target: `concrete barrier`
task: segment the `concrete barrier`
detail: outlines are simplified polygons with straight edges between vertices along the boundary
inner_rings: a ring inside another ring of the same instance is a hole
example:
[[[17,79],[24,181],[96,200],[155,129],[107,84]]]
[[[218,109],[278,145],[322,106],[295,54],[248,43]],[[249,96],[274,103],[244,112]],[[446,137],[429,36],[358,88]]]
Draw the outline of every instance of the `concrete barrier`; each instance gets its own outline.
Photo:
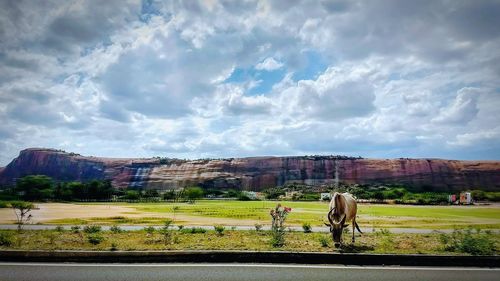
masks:
[[[48,262],[103,263],[270,263],[319,264],[367,265],[429,266],[449,266],[472,267],[499,267],[500,261],[500,256],[466,256],[412,255],[367,254],[337,253],[293,252],[281,252],[267,251],[263,252],[241,251],[12,251],[0,251],[0,261],[9,262]]]

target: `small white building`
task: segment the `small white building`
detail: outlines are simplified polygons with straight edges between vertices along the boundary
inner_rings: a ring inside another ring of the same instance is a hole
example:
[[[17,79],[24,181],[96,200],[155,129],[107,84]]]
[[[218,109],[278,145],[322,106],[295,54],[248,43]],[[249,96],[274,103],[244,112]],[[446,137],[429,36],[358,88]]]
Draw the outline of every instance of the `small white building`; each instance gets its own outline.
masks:
[[[464,192],[460,193],[459,203],[468,205],[473,203],[473,201],[472,196],[470,192]]]
[[[329,193],[321,193],[320,196],[320,200],[331,200],[331,194]]]

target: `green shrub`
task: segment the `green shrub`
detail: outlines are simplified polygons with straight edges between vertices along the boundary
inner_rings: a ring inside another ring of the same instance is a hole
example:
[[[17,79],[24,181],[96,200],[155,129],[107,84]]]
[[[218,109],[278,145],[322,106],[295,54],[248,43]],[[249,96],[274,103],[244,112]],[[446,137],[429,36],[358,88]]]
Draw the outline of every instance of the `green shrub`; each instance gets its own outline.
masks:
[[[320,236],[319,241],[321,246],[324,247],[329,247],[329,238],[324,236]]]
[[[118,249],[118,248],[117,244],[113,242],[111,245],[110,251],[117,251]]]
[[[14,242],[14,238],[12,234],[8,232],[2,232],[4,231],[0,232],[0,246],[11,246]]]
[[[74,233],[79,233],[81,228],[80,226],[71,226],[70,230]]]
[[[152,234],[157,230],[152,226],[147,226],[149,227],[144,227],[144,229],[143,229],[146,233],[151,234]]]
[[[303,222],[302,226],[304,233],[310,233],[312,232],[312,228],[310,224],[311,223],[306,223],[308,222],[304,223]]]
[[[97,245],[104,241],[104,237],[98,233],[90,233],[87,238],[89,243],[91,243],[93,245]]]
[[[263,226],[262,224],[255,224],[254,227],[255,225],[255,229],[257,232],[262,230]]]
[[[183,225],[179,225],[177,226],[179,231],[180,231],[185,227]]]
[[[217,234],[217,235],[222,236],[225,229],[225,227],[221,225],[215,225],[214,228]]]
[[[445,234],[441,234],[440,239],[441,243],[444,245],[444,249],[448,251],[454,251],[471,254],[472,255],[493,255],[496,251],[495,240],[490,231],[483,232],[478,228],[474,233],[472,229],[468,229],[466,230],[455,230],[449,235]]]
[[[110,231],[113,233],[120,233],[124,231],[119,227],[120,226],[115,225],[114,225],[110,227]]]
[[[285,233],[283,230],[277,229],[273,229],[271,233],[272,233],[271,239],[270,242],[272,246],[276,248],[280,248],[284,246],[285,242]]]
[[[83,231],[86,233],[97,233],[101,232],[102,229],[101,226],[97,225],[88,225],[83,228]]]
[[[55,229],[55,231],[60,232],[64,232],[64,227],[60,226],[57,226]]]
[[[183,228],[181,231],[181,233],[186,234],[193,234],[202,233],[206,233],[206,229],[199,227],[194,227],[190,228]]]

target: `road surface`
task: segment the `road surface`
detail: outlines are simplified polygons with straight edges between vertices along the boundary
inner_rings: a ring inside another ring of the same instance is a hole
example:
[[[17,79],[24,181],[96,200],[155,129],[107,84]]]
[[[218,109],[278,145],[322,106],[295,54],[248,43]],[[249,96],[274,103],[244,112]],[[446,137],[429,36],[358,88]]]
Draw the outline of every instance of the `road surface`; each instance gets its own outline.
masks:
[[[451,280],[455,281],[468,280],[500,280],[500,269],[474,268],[384,267],[297,265],[247,264],[59,264],[27,263],[0,263],[0,280],[5,281],[14,280],[18,281],[25,280],[35,281],[48,280],[52,281],[65,280],[77,281],[82,280],[117,280],[121,281],[132,280],[136,281],[147,280],[195,280],[199,281],[210,280],[222,281],[227,280],[327,280],[379,280],[388,281],[395,280],[416,281]]]

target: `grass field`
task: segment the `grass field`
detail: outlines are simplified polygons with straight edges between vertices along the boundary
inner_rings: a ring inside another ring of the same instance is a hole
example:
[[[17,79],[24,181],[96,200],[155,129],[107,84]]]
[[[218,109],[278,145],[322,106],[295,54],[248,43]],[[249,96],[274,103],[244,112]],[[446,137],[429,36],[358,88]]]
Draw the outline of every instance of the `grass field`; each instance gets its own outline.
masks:
[[[75,233],[68,231],[59,232],[46,230],[34,231],[24,231],[20,234],[13,230],[0,230],[0,236],[9,236],[11,240],[10,245],[0,244],[0,249],[47,250],[120,250],[128,251],[135,250],[247,250],[264,251],[268,250],[279,251],[304,251],[323,252],[332,251],[332,241],[330,235],[322,233],[287,232],[285,235],[286,241],[284,248],[273,248],[270,244],[270,231],[235,231],[225,230],[222,236],[218,235],[213,231],[197,234],[182,233],[176,230],[172,231],[169,241],[165,242],[163,235],[157,231],[149,234],[145,231],[130,231],[119,233],[113,233],[109,231],[102,232],[97,234],[101,237],[101,241],[96,245],[91,244],[88,238],[92,235],[81,232]],[[440,234],[436,233],[428,234],[394,234],[386,231],[357,236],[356,244],[346,244],[342,251],[349,252],[414,254],[463,254],[458,252],[447,250],[440,241]],[[495,241],[497,250],[500,234],[490,234]]]
[[[48,223],[56,223],[79,224],[84,223],[117,224],[151,224],[160,223],[166,217],[175,218],[176,223],[191,223],[196,222],[207,225],[212,225],[210,218],[217,219],[218,224],[227,220],[226,225],[231,225],[231,222],[237,221],[243,224],[252,225],[256,223],[269,224],[270,219],[269,210],[279,202],[271,201],[227,201],[201,200],[194,204],[182,203],[110,203],[114,205],[130,207],[136,210],[133,214],[136,218],[129,218],[125,215],[112,217],[98,217],[82,219],[73,219],[53,220]],[[380,228],[414,228],[437,229],[464,228],[470,226],[493,229],[500,229],[500,207],[496,206],[422,206],[358,204],[358,222],[361,227]],[[307,222],[315,226],[323,225],[328,207],[328,203],[318,202],[280,202],[284,205],[293,208],[286,221],[290,225],[300,225]],[[92,205],[106,203],[92,203]]]

